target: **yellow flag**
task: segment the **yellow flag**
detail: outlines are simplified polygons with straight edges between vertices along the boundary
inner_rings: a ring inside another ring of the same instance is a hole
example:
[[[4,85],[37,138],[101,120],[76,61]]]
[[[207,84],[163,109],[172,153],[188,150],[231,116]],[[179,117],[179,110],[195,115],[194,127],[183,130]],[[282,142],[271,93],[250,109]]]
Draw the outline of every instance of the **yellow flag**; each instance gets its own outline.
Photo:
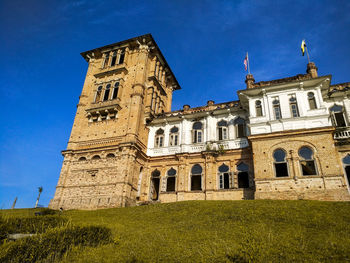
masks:
[[[302,40],[301,47],[302,55],[304,56],[306,45],[305,40]]]

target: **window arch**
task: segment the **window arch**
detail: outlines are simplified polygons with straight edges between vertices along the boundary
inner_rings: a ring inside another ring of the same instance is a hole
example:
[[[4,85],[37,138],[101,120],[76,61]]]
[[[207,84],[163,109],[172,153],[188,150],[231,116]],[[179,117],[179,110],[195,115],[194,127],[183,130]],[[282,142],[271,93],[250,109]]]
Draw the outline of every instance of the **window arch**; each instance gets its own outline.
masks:
[[[272,103],[273,104],[273,108],[275,119],[278,120],[282,118],[281,112],[279,99],[277,98],[275,98]]]
[[[230,178],[229,167],[227,165],[223,164],[218,168],[219,176],[218,180],[219,182],[219,189],[229,189],[230,187]]]
[[[246,124],[245,120],[239,117],[235,119],[234,124],[236,128],[236,137],[238,138],[242,138],[246,136]]]
[[[156,131],[155,140],[155,146],[156,148],[163,147],[164,141],[164,130],[160,128]]]
[[[155,201],[156,199],[157,201],[159,197],[160,179],[160,171],[156,169],[156,170],[153,171],[151,175],[151,179],[150,194],[151,199]]]
[[[237,174],[238,184],[238,188],[249,188],[249,166],[243,162],[241,162],[241,163],[237,165]]]
[[[287,177],[289,176],[288,167],[286,159],[286,152],[282,149],[276,149],[273,153],[274,162],[275,174],[276,177]]]
[[[310,147],[304,146],[300,148],[298,153],[300,158],[300,163],[303,177],[304,176],[313,175],[317,175],[317,170],[314,158],[314,154],[312,149]]]
[[[99,102],[101,99],[102,90],[102,86],[99,86],[96,91],[95,99],[94,102]]]
[[[218,140],[227,140],[228,138],[228,125],[227,121],[223,120],[222,120],[217,123],[218,129]]]
[[[114,158],[116,156],[112,153],[108,153],[106,157],[109,158]]]
[[[202,190],[202,167],[198,164],[196,164],[192,167],[191,172],[191,191],[200,190]]]
[[[117,82],[114,84],[114,85],[112,97],[112,99],[116,99],[118,97],[119,85],[121,83]]]
[[[122,49],[121,50],[119,55],[119,59],[118,64],[120,64],[124,63],[125,55],[125,48],[124,48]]]
[[[105,57],[102,68],[108,67],[109,57],[109,53],[107,53],[109,52],[105,53]]]
[[[174,192],[176,188],[175,185],[176,187],[176,170],[172,168],[168,170],[167,175],[167,180],[166,191],[169,192]]]
[[[307,93],[309,106],[310,110],[317,109],[317,106],[315,96],[313,92],[309,92]]]
[[[107,84],[105,90],[103,101],[107,101],[109,99],[110,89],[111,85],[109,84]]]
[[[175,126],[170,129],[169,141],[169,145],[172,146],[177,146],[178,144],[178,138],[179,136],[178,131],[179,131],[178,127]]]
[[[92,160],[98,160],[102,158],[98,155],[94,155],[92,158]]]
[[[258,101],[255,101],[255,104],[256,116],[259,117],[263,115],[262,110],[262,104],[260,100],[256,100]]]
[[[86,157],[81,157],[77,160],[80,161],[86,161],[87,160]]]
[[[346,127],[346,123],[343,112],[343,107],[335,104],[330,109],[331,114],[333,123],[334,126],[339,127]]]
[[[193,125],[193,132],[192,130],[193,136],[193,143],[202,143],[203,141],[203,124],[200,122],[195,122]]]

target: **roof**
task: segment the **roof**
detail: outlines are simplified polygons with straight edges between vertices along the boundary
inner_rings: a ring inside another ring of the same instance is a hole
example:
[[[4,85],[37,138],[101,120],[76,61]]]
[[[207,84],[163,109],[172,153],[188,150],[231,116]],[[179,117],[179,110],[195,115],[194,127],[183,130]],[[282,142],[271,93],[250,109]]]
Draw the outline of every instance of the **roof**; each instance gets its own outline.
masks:
[[[159,48],[153,37],[150,33],[132,38],[104,46],[90,50],[81,53],[81,54],[88,63],[89,59],[87,55],[92,53],[93,52],[99,51],[100,52],[105,49],[114,47],[115,46],[121,45],[139,40],[143,39],[144,38],[149,38],[152,42],[155,47],[161,58],[164,62],[166,67],[169,69],[170,73],[174,79],[174,80],[176,84],[176,90],[181,89],[181,87],[178,82],[174,74],[171,69],[162,53]]]

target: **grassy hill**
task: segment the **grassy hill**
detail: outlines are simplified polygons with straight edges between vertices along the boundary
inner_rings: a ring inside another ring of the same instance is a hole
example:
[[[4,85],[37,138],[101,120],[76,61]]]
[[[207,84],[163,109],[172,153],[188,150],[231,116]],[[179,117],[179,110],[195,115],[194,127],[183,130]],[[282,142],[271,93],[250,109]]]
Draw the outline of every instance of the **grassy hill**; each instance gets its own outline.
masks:
[[[71,247],[60,259],[64,262],[339,262],[350,261],[350,202],[288,201],[278,201],[256,200],[254,201],[193,201],[135,207],[89,211],[65,211],[60,217],[67,218],[72,226],[101,226],[111,229],[112,241],[101,245],[93,246],[87,246],[79,245]],[[1,210],[0,214],[4,219],[33,216],[34,209],[19,209],[17,210]]]

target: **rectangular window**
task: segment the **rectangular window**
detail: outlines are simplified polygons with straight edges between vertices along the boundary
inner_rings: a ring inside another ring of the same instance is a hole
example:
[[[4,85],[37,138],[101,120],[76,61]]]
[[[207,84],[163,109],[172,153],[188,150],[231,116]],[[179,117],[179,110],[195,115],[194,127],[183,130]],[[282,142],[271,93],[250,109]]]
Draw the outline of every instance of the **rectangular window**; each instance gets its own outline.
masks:
[[[275,119],[277,120],[281,119],[281,114],[280,107],[277,105],[275,105],[274,108]]]
[[[290,103],[290,106],[292,117],[299,117],[299,115],[298,108],[296,103],[292,103],[291,105]]]
[[[223,140],[226,140],[227,138],[227,129],[225,128],[223,128]]]
[[[121,52],[119,56],[119,60],[118,64],[120,64],[124,63],[125,55],[125,49],[121,50]]]
[[[115,52],[113,52],[113,54],[111,62],[111,66],[114,66],[116,63],[116,57],[117,53]]]
[[[238,124],[237,127],[237,138],[241,138],[245,137],[245,125],[243,124]]]
[[[191,178],[191,191],[200,190],[202,190],[201,181],[202,176],[200,175],[192,175]]]
[[[198,134],[197,140],[198,138],[197,142],[200,143],[202,142],[202,131],[197,131],[197,136]]]

